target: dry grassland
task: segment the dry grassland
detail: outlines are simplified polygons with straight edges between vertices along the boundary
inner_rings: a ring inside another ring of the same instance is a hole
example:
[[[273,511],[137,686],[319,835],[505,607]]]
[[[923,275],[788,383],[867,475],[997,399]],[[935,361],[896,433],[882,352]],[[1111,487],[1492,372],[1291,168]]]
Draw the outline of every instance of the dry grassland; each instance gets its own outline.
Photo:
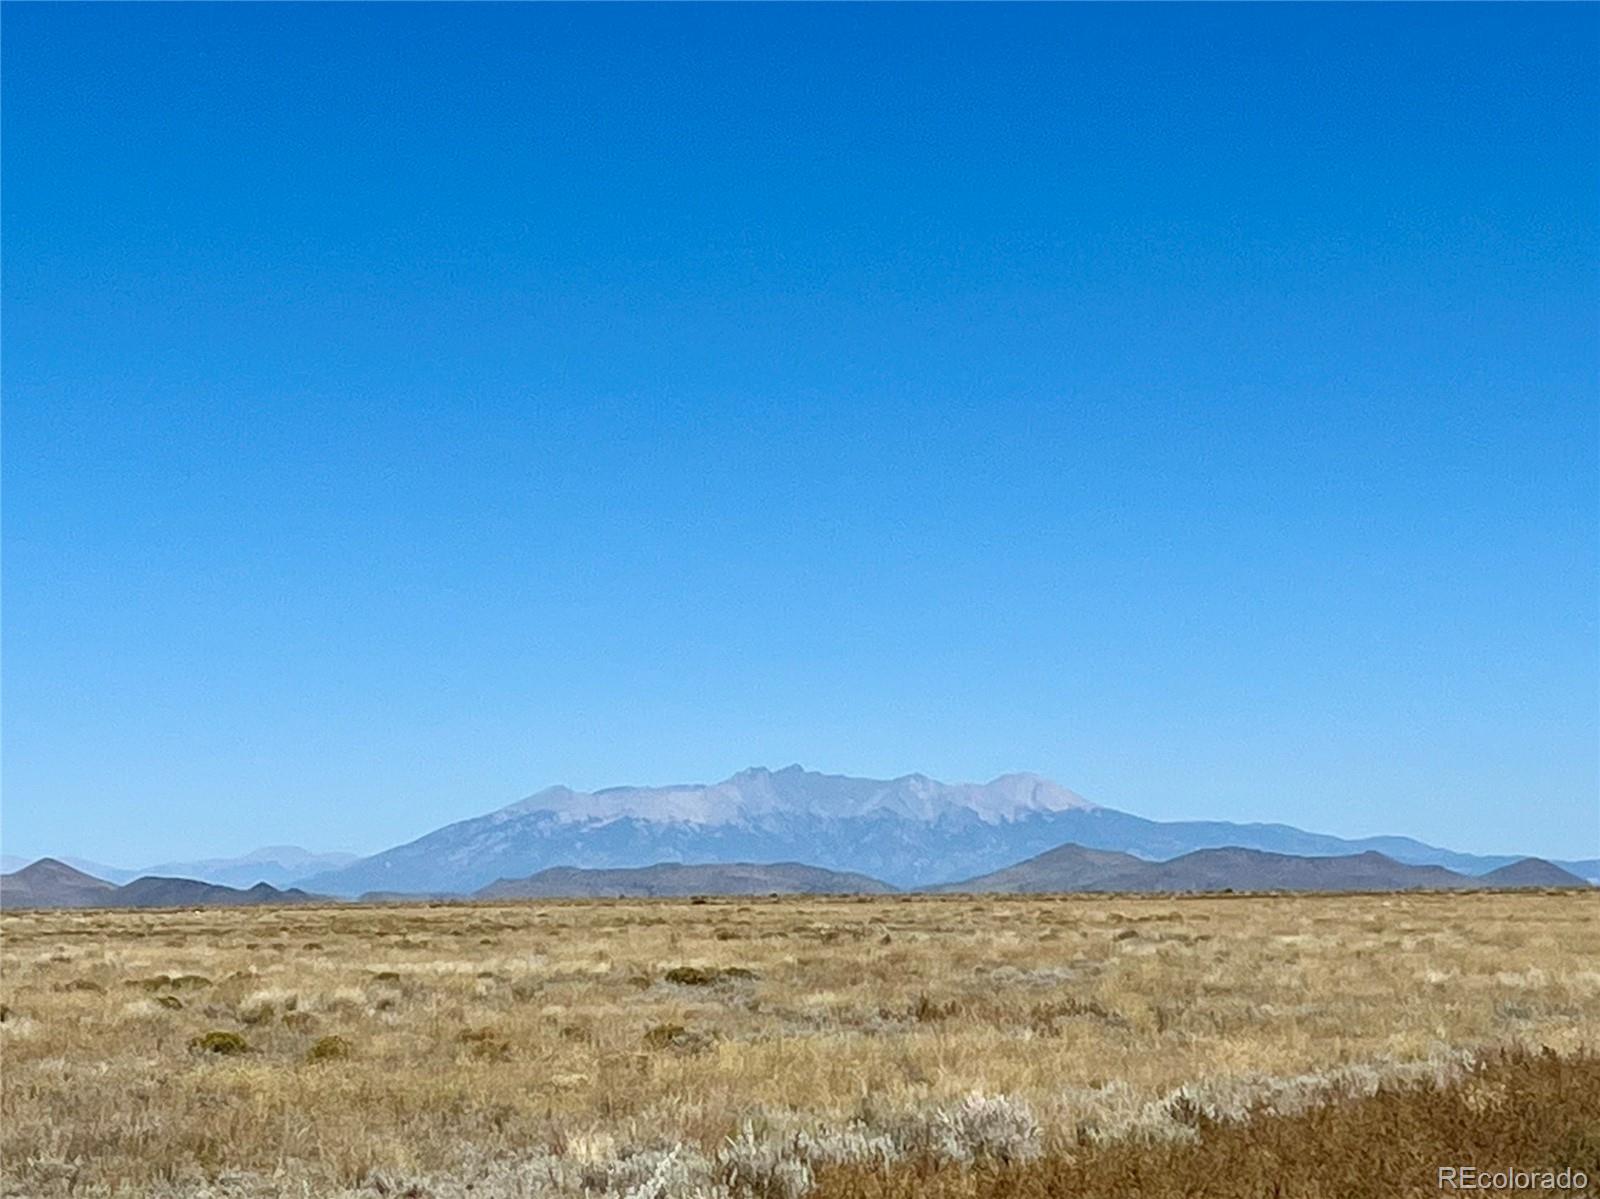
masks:
[[[6,1196],[137,1195],[689,1196],[1158,1194],[1126,1171],[1186,1169],[1175,1155],[1245,1153],[1228,1139],[1327,1126],[1324,1111],[1347,1111],[1358,1144],[1417,1143],[1399,1110],[1474,1112],[1481,1131],[1457,1138],[1460,1152],[1477,1151],[1489,1134],[1539,1137],[1600,1179],[1600,1146],[1561,1121],[1600,1121],[1600,1072],[1584,1054],[1600,1044],[1600,897],[1574,893],[1355,896],[783,898],[221,910],[5,913],[0,923],[0,1189]],[[1473,1055],[1510,1045],[1534,1052],[1477,1069]],[[1417,1178],[1380,1180],[1375,1194],[1411,1193]]]

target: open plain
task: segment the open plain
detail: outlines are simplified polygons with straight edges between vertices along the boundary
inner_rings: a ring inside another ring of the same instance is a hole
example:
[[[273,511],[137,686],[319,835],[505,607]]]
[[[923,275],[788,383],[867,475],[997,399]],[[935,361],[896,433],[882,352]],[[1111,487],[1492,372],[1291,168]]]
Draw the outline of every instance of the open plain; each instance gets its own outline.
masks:
[[[6,1196],[671,1196],[1437,1194],[1436,1166],[1576,1167],[1600,1177],[1600,896],[1575,891],[1379,895],[751,898],[136,911],[31,911],[0,916],[0,1187]]]

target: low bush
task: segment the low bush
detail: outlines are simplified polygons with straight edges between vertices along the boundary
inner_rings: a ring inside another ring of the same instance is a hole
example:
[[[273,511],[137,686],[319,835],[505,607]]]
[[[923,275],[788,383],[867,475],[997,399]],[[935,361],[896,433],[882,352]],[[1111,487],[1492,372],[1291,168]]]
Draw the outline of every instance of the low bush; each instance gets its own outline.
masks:
[[[308,1062],[322,1062],[347,1059],[354,1056],[354,1047],[347,1039],[334,1035],[320,1037],[309,1049],[306,1056]]]
[[[85,992],[99,994],[103,994],[105,990],[104,985],[89,979],[75,979],[56,985],[53,989],[59,992]]]
[[[202,975],[185,974],[176,976],[159,975],[144,979],[129,980],[125,985],[151,991],[164,990],[193,990],[212,986],[212,980]]]
[[[935,1023],[949,1018],[959,1012],[959,1005],[953,1000],[941,1002],[934,1001],[925,993],[919,993],[909,1012],[910,1018],[918,1023]]]
[[[707,986],[726,981],[747,981],[756,979],[758,975],[748,968],[736,966],[728,967],[712,967],[678,966],[667,970],[663,976],[666,981],[675,985],[696,987]]]
[[[666,971],[664,977],[667,982],[683,986],[707,986],[716,982],[719,974],[716,970],[690,966],[677,966]]]
[[[215,1030],[193,1037],[187,1044],[191,1052],[207,1053],[225,1056],[234,1056],[251,1052],[251,1048],[242,1036],[230,1031]]]
[[[683,1025],[674,1023],[662,1023],[645,1030],[642,1040],[647,1047],[658,1050],[670,1048],[680,1040],[688,1036],[688,1031]]]
[[[696,1054],[704,1052],[712,1046],[715,1038],[710,1034],[690,1029],[675,1023],[662,1023],[647,1029],[643,1036],[643,1042],[649,1049],[687,1054]]]
[[[458,1041],[465,1046],[473,1058],[485,1061],[505,1061],[511,1059],[511,1044],[492,1028],[468,1028],[458,1034]]]

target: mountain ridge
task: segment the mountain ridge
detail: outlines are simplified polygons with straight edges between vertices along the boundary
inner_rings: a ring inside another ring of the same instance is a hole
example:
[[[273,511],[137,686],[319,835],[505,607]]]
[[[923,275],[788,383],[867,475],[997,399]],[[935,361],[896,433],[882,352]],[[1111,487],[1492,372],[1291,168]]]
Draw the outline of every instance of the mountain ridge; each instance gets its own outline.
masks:
[[[1475,878],[1434,866],[1403,865],[1375,851],[1331,857],[1284,855],[1237,847],[1208,848],[1158,863],[1069,843],[990,874],[952,883],[912,888],[923,893],[1172,893],[1441,890],[1587,887],[1593,885],[1545,860],[1530,857]],[[897,893],[897,887],[862,874],[828,870],[798,862],[664,863],[621,869],[548,868],[521,879],[501,878],[469,895],[368,892],[362,902],[407,902],[474,899],[492,902],[522,899],[686,897],[700,895],[883,895]],[[241,906],[332,902],[329,897],[263,883],[241,890],[191,879],[146,876],[120,886],[87,875],[58,860],[47,858],[0,876],[0,908],[129,908]]]
[[[975,891],[994,894],[1089,890],[1105,879],[1135,870],[1146,863],[1132,855],[1115,851],[1099,850],[1068,842],[1038,855],[985,875],[957,882],[939,884],[926,889],[936,893],[959,893]]]
[[[551,867],[634,869],[662,862],[808,861],[824,869],[863,874],[899,887],[935,885],[992,873],[1067,842],[1162,862],[1199,849],[1237,847],[1298,856],[1340,856],[1374,850],[1405,864],[1441,866],[1473,875],[1516,863],[1522,855],[1467,855],[1395,835],[1347,839],[1278,824],[1195,821],[1160,822],[1101,806],[1041,776],[1019,771],[983,783],[943,783],[918,773],[885,780],[819,773],[792,765],[777,771],[752,766],[716,783],[606,788],[588,793],[558,784],[479,816],[465,818],[341,868],[298,880],[306,889],[351,897],[369,892],[470,893],[503,878],[522,878]],[[1600,863],[1573,863],[1579,875],[1600,878]]]
[[[169,860],[135,868],[117,866],[67,854],[54,855],[56,859],[85,874],[119,885],[147,876],[181,877],[244,889],[262,881],[278,887],[287,887],[310,875],[344,867],[358,860],[361,855],[339,851],[319,852],[292,845],[269,845],[236,856]],[[3,871],[10,874],[28,865],[28,860],[7,855]]]
[[[115,892],[116,885],[81,871],[58,859],[45,857],[14,871],[0,875],[0,907],[91,907],[103,902]]]
[[[59,860],[44,857],[16,871],[0,874],[0,909],[117,907],[134,908],[218,906],[244,906],[322,902],[324,898],[294,888],[282,890],[262,881],[245,890],[188,878],[145,876],[120,885],[87,874]]]
[[[1476,879],[1476,883],[1500,887],[1555,887],[1570,886],[1574,880],[1593,884],[1592,880],[1585,879],[1546,859],[1528,857],[1486,873]]]
[[[1388,891],[1422,889],[1461,889],[1473,886],[1472,877],[1439,866],[1401,863],[1375,850],[1336,856],[1299,856],[1235,847],[1215,847],[1195,851],[1161,863],[1152,863],[1103,879],[1101,888],[1116,892],[1241,891]]]
[[[1481,876],[1464,875],[1438,866],[1404,864],[1373,850],[1348,855],[1326,856],[1285,855],[1238,847],[1202,849],[1166,861],[1149,862],[1068,844],[991,874],[929,889],[937,892],[974,894],[1095,892],[1132,893],[1323,891],[1461,890],[1478,888],[1573,887],[1591,884],[1543,859],[1530,858]]]
[[[1068,844],[989,875],[953,883],[909,889],[921,894],[1246,893],[1568,888],[1591,885],[1543,859],[1529,858],[1481,877],[1463,875],[1441,867],[1406,865],[1374,851],[1335,856],[1296,856],[1232,847],[1201,850],[1166,861],[1148,862],[1123,854]],[[523,879],[503,879],[478,890],[470,898],[483,900],[682,897],[701,895],[798,894],[894,894],[899,889],[865,876],[829,871],[798,863],[659,863],[648,867],[611,870],[553,867]]]
[[[559,898],[568,897],[683,897],[699,895],[838,894],[893,894],[898,889],[865,875],[828,870],[795,862],[772,863],[659,863],[644,867],[609,870],[586,870],[570,867],[551,867],[523,879],[501,879],[473,893],[475,899]]]

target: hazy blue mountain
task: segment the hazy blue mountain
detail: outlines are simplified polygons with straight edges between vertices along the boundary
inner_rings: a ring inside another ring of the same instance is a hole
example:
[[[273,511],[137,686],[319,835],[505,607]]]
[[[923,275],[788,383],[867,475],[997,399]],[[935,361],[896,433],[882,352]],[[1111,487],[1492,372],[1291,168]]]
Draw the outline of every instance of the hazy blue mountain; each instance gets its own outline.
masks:
[[[1065,838],[1049,833],[1052,820],[1093,806],[1065,788],[1033,775],[1007,775],[986,784],[945,784],[918,774],[885,781],[819,774],[794,766],[777,772],[754,767],[719,783],[646,788],[620,787],[587,794],[556,786],[490,814],[447,826],[413,842],[303,881],[308,889],[349,896],[369,891],[474,891],[498,879],[525,877],[552,866],[610,869],[674,862],[806,861],[824,868],[866,874],[897,885],[969,875],[971,861],[988,867],[1016,860],[1018,843],[1043,849]]]
[[[178,876],[246,890],[262,881],[276,888],[283,888],[311,875],[341,868],[358,860],[358,855],[345,852],[313,852],[297,846],[267,846],[238,857],[161,863],[141,869],[139,875]]]
[[[522,878],[554,866],[600,869],[633,868],[664,862],[807,862],[826,869],[865,874],[900,887],[938,884],[987,874],[1068,843],[1163,861],[1202,849],[1239,848],[1302,856],[1339,856],[1375,851],[1404,864],[1440,866],[1475,875],[1518,861],[1518,855],[1483,856],[1455,853],[1401,836],[1345,840],[1277,824],[1154,821],[1093,804],[1065,788],[1033,774],[1010,774],[982,784],[946,784],[919,774],[884,780],[822,774],[791,766],[778,772],[754,767],[719,783],[615,788],[589,793],[556,786],[488,814],[452,824],[404,845],[298,881],[307,890],[350,897],[368,892],[471,893],[501,878]]]
[[[1581,860],[1556,860],[1553,864],[1591,884],[1600,885],[1600,859],[1585,859]]]
[[[70,855],[60,855],[58,860],[78,871],[117,885],[130,881],[144,872],[138,870],[118,867],[92,860]]]
[[[262,881],[276,888],[288,887],[309,875],[338,869],[358,860],[358,855],[341,852],[318,853],[296,846],[269,846],[235,857],[168,861],[137,868],[119,867],[64,855],[60,860],[87,874],[121,885],[146,876],[186,878],[244,890]]]

